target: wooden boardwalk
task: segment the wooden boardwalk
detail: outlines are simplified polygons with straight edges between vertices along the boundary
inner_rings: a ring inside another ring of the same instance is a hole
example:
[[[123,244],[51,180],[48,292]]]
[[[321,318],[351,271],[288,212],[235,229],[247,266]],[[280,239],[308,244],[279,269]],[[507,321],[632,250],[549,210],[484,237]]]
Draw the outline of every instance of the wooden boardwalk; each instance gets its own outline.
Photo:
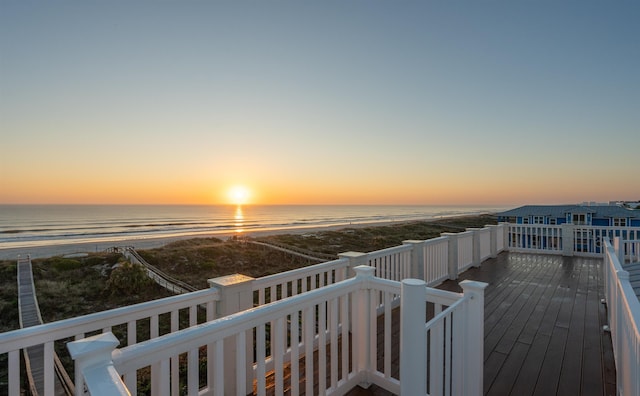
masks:
[[[606,306],[599,301],[604,298],[603,259],[510,253],[502,253],[496,258],[484,262],[481,267],[468,270],[455,281],[447,281],[438,288],[461,292],[458,282],[467,279],[490,283],[485,291],[484,394],[490,396],[512,396],[584,395],[588,396],[615,395],[615,370],[610,334],[601,329],[607,323]],[[352,390],[348,395],[390,395],[390,393],[373,386],[366,390],[359,388]]]
[[[30,258],[22,258],[18,260],[17,270],[18,272],[18,284],[20,323],[21,327],[24,328],[43,324],[38,306],[33,280],[31,261]],[[27,348],[25,355],[25,361],[27,365],[27,373],[31,394],[44,395],[44,345],[38,345]],[[55,375],[55,395],[64,395],[71,394],[73,390],[67,391],[60,380]],[[59,365],[55,369],[59,371],[59,375],[66,376],[62,367]]]

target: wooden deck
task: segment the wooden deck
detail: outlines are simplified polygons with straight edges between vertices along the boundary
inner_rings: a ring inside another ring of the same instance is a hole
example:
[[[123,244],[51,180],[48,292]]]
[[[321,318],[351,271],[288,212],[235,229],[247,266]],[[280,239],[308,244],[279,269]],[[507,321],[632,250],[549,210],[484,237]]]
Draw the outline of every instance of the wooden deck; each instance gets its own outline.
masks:
[[[601,329],[606,323],[606,306],[599,301],[604,297],[603,260],[599,259],[511,253],[502,253],[496,258],[484,262],[481,267],[468,270],[455,281],[447,281],[438,288],[461,292],[457,282],[468,279],[490,283],[485,292],[484,395],[615,395],[615,369],[610,334]],[[349,395],[388,395],[389,393],[375,387],[366,390],[354,389]]]

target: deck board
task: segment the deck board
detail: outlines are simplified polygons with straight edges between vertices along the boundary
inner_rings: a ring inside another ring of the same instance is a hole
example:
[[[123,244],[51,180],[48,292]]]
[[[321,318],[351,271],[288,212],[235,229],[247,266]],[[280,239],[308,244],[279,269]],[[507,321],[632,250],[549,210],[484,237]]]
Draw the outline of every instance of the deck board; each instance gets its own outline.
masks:
[[[606,307],[599,302],[604,296],[603,273],[603,260],[595,258],[564,257],[552,255],[539,255],[515,253],[502,253],[496,258],[485,261],[479,268],[473,268],[460,275],[459,280],[446,282],[439,288],[460,292],[458,283],[465,279],[477,280],[490,283],[485,292],[484,394],[491,395],[605,395],[615,394],[615,371],[610,335],[601,329],[606,322]]]

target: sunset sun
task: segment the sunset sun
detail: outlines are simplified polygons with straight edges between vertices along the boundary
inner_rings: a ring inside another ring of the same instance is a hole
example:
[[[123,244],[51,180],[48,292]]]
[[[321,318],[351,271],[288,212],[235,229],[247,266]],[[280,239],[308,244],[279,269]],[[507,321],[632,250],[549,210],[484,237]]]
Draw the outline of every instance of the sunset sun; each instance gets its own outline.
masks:
[[[238,205],[242,205],[248,203],[251,193],[249,189],[245,186],[239,185],[231,187],[228,191],[228,195],[229,201],[233,204]]]

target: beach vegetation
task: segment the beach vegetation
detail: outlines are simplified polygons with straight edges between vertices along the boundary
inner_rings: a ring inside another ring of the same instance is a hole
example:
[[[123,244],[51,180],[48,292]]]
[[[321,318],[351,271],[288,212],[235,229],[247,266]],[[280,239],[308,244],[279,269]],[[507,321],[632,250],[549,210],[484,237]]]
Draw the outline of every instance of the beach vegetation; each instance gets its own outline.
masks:
[[[48,265],[58,271],[66,271],[75,269],[83,266],[83,262],[77,259],[60,257],[53,257],[47,260]]]
[[[0,332],[3,332],[19,328],[18,309],[18,298],[17,275],[17,265],[15,261],[2,261],[0,264]]]
[[[420,221],[406,222],[382,226],[360,227],[353,227],[340,230],[319,231],[315,233],[274,235],[256,238],[261,241],[277,243],[325,254],[336,255],[346,251],[370,252],[400,245],[406,240],[425,240],[438,237],[445,232],[461,232],[467,228],[480,227],[491,224],[497,224],[495,216],[487,215],[478,216],[450,218],[433,221]]]
[[[106,288],[110,294],[110,296],[117,295],[137,294],[153,284],[153,282],[147,275],[147,271],[142,265],[122,260],[116,268],[112,270],[106,283]]]

